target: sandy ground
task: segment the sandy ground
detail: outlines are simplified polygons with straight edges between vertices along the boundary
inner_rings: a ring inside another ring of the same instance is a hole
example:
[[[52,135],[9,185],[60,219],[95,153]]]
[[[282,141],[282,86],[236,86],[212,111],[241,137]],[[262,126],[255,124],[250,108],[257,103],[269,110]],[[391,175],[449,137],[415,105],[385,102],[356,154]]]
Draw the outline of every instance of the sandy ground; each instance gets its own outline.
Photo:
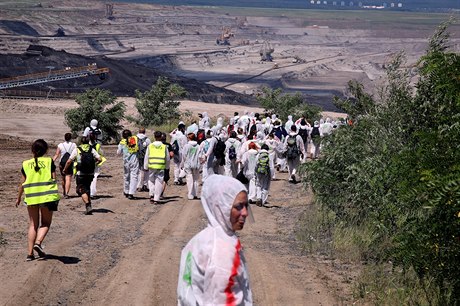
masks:
[[[130,202],[122,194],[122,160],[115,154],[116,146],[104,146],[108,161],[103,168],[103,175],[98,182],[99,199],[92,201],[96,212],[91,216],[83,216],[84,207],[72,188],[72,199],[61,200],[50,231],[44,244],[49,259],[42,261],[26,262],[27,234],[27,213],[24,206],[14,207],[22,160],[30,158],[29,148],[31,140],[41,137],[57,144],[60,135],[67,130],[63,123],[63,111],[73,103],[67,101],[50,101],[46,107],[35,101],[11,101],[1,100],[0,155],[2,166],[0,170],[0,195],[3,200],[0,217],[0,228],[3,234],[0,246],[0,269],[2,273],[2,284],[0,288],[0,305],[76,305],[175,305],[180,252],[189,239],[206,225],[206,219],[199,201],[186,200],[186,186],[169,186],[166,192],[167,202],[163,205],[151,206],[146,193],[137,193],[138,199]],[[241,238],[247,257],[254,299],[257,305],[340,305],[352,303],[349,284],[355,273],[351,268],[316,256],[304,254],[295,237],[296,223],[301,215],[311,204],[311,194],[302,190],[302,186],[289,184],[285,173],[280,173],[277,180],[273,182],[268,208],[252,207],[255,223],[248,223],[241,233]],[[229,110],[222,106],[213,108],[216,113],[225,113]],[[48,154],[53,155],[55,149],[54,145]],[[13,121],[21,123],[14,129]]]

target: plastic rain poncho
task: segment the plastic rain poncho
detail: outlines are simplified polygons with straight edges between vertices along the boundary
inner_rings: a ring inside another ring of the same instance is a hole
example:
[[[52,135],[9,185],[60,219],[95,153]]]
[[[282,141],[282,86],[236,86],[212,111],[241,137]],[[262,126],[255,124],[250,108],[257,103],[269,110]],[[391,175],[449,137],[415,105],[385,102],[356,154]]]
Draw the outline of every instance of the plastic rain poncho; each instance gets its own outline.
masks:
[[[245,186],[235,179],[227,176],[211,175],[204,183],[201,196],[202,204],[208,219],[208,226],[192,238],[182,250],[181,257],[177,291],[178,297],[178,305],[252,305],[252,296],[247,269],[240,242],[232,228],[230,217],[232,206],[236,195],[242,191],[246,191]]]

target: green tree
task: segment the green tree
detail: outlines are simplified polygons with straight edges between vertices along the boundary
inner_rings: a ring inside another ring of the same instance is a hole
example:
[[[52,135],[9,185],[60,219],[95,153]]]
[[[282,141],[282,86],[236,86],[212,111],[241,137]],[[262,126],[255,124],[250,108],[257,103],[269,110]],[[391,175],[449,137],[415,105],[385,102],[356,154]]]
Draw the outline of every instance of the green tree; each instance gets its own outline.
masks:
[[[307,119],[314,120],[318,119],[320,116],[321,108],[320,107],[307,104],[300,93],[295,93],[294,95],[288,94],[283,93],[282,89],[278,88],[273,90],[273,89],[266,87],[262,87],[262,94],[257,97],[260,104],[267,112],[277,114],[282,120],[286,120],[289,114],[290,115],[300,116],[304,115]]]
[[[115,97],[109,90],[95,89],[90,89],[76,97],[76,102],[79,106],[76,108],[65,111],[65,121],[66,123],[74,134],[80,134],[89,124],[92,119],[96,119],[98,122],[98,126],[103,132],[103,141],[107,142],[113,139],[118,140],[119,131],[124,127],[119,123],[124,117],[126,106],[124,102],[117,102]]]
[[[305,179],[314,191],[317,200],[324,209],[333,213],[335,219],[333,233],[338,237],[345,232],[357,234],[348,240],[356,244],[361,252],[361,260],[379,265],[391,263],[390,270],[394,272],[401,271],[403,282],[391,282],[392,286],[401,287],[405,290],[385,290],[401,296],[400,304],[460,305],[460,195],[460,150],[458,145],[460,137],[460,56],[448,49],[447,24],[443,24],[431,39],[426,55],[419,60],[419,76],[416,84],[411,87],[407,72],[403,69],[404,57],[399,54],[387,70],[387,84],[381,91],[380,100],[366,93],[362,85],[356,82],[350,82],[348,99],[336,101],[354,120],[354,125],[341,127],[325,142],[323,158],[318,161],[304,164],[302,169]],[[409,288],[423,287],[417,296]],[[419,279],[407,278],[411,273]]]
[[[147,127],[154,125],[160,125],[169,120],[180,118],[180,113],[178,109],[180,102],[176,100],[186,96],[186,91],[180,86],[176,84],[171,84],[165,77],[159,77],[157,81],[150,90],[143,92],[136,90],[135,94],[136,98],[135,106],[138,112],[138,117],[131,117],[128,119],[139,125]]]

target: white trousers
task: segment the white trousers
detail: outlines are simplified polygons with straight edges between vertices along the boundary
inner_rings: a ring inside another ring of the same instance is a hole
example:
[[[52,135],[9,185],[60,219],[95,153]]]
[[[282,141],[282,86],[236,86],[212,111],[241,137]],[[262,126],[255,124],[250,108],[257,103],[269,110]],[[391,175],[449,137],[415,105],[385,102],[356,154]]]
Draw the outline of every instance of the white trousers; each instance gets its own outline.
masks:
[[[97,195],[97,177],[99,176],[100,172],[100,167],[98,166],[97,165],[94,172],[94,176],[90,186],[90,196],[92,197]]]
[[[239,164],[237,162],[236,164],[236,159],[232,160],[226,158],[226,161],[224,167],[225,171],[225,175],[228,176],[235,178],[237,176],[239,168]]]
[[[139,163],[137,159],[134,159],[124,163],[124,193],[134,195],[136,192],[137,185],[138,183]]]
[[[199,173],[199,169],[187,169],[186,172],[186,177],[188,192],[188,199],[193,199],[193,198],[198,196],[198,189]]]
[[[248,189],[248,200],[254,201],[255,202],[257,198],[256,195],[256,178],[254,175],[251,179],[248,178],[250,183],[246,184],[246,188]]]
[[[256,181],[256,194],[257,200],[261,200],[263,205],[265,202],[267,202],[269,191],[271,180],[271,176],[269,175],[257,174]]]
[[[143,187],[144,186],[148,187],[149,175],[149,171],[141,168],[139,168],[138,182],[137,187],[139,189]]]
[[[295,179],[295,177],[297,169],[300,164],[300,157],[298,157],[296,158],[291,160],[287,159],[287,164],[289,175],[289,176],[290,181],[293,175]]]
[[[163,189],[163,185],[165,170],[155,169],[150,169],[149,172],[149,195],[154,198],[154,201],[159,201]]]

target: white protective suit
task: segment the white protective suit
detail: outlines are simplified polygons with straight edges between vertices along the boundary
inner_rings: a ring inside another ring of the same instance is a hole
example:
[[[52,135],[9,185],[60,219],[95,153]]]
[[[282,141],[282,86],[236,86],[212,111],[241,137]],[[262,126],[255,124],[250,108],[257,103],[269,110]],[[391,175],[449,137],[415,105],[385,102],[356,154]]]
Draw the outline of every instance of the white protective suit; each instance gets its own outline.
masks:
[[[198,123],[200,129],[204,129],[207,132],[210,128],[210,119],[206,111],[202,113],[202,117],[199,121],[199,125]]]
[[[230,217],[233,203],[237,194],[246,190],[243,184],[233,178],[219,175],[212,175],[204,182],[201,199],[203,207],[208,219],[208,226],[192,238],[182,250],[181,255],[177,292],[178,296],[178,305],[252,305],[252,297],[246,263],[240,242],[232,228]]]
[[[257,157],[258,151],[254,149],[250,149],[242,155],[241,161],[245,177],[250,181],[247,185],[248,193],[248,200],[256,202],[256,177],[255,170],[257,163]]]
[[[197,142],[193,140],[189,140],[187,144],[184,147],[182,153],[182,162],[180,166],[185,171],[186,175],[188,194],[189,201],[198,197],[198,187],[200,166],[199,153],[199,146]]]
[[[225,157],[225,163],[224,167],[226,176],[230,176],[235,178],[238,173],[239,169],[238,157],[238,153],[240,149],[241,143],[237,138],[230,138],[224,143],[226,144]],[[232,146],[235,150],[235,152],[237,155],[235,159],[231,159],[230,160],[229,151]]]
[[[294,123],[292,119],[292,115],[290,115],[289,114],[288,119],[285,124],[285,129],[288,131],[292,130],[291,129],[291,127]]]

